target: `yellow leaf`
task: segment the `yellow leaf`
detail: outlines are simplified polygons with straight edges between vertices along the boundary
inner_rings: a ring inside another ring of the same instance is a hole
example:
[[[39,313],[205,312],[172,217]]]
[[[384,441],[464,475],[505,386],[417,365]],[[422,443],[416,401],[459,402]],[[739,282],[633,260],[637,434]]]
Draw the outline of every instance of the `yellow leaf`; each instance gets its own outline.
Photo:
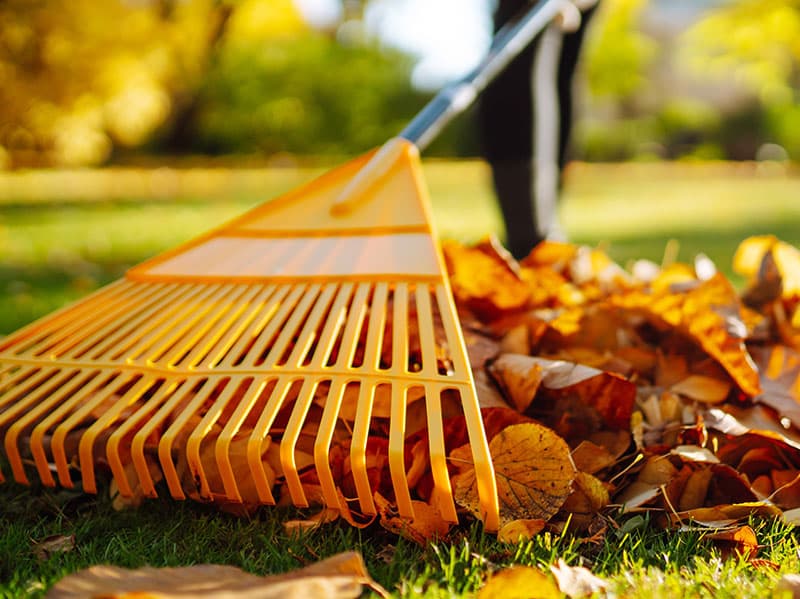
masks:
[[[571,491],[571,485],[576,473],[567,443],[552,430],[536,423],[523,423],[509,426],[496,435],[490,442],[490,451],[496,472],[501,520],[502,524],[521,519],[548,519],[558,512]],[[455,500],[479,517],[480,510],[475,472],[470,460],[470,452],[459,449],[451,452],[451,460],[459,460],[462,471],[453,479]]]
[[[525,519],[523,520],[516,520],[509,522],[501,527],[498,532],[497,537],[498,541],[512,544],[531,539],[542,531],[546,524],[545,520],[539,519]]]
[[[521,566],[515,566],[503,570],[489,578],[486,584],[478,593],[478,599],[560,599],[561,593],[552,579],[540,570],[531,567]]]

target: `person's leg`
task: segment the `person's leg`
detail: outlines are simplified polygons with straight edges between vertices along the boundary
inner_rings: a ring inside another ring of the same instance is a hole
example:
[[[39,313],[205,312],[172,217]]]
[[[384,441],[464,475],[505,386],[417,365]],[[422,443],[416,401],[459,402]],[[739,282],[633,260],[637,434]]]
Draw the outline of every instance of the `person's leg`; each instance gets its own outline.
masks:
[[[506,245],[515,257],[520,258],[528,254],[532,247],[547,237],[558,238],[562,236],[557,217],[557,202],[560,186],[560,175],[566,159],[566,150],[572,123],[572,81],[590,12],[582,21],[579,31],[562,36],[557,32],[551,32],[549,43],[545,43],[545,56],[537,55],[543,35],[525,49],[485,91],[479,104],[478,119],[484,154],[492,169],[493,184],[506,228]],[[523,0],[500,0],[495,17],[496,31],[527,3]],[[539,103],[539,115],[535,117],[537,98]],[[539,151],[538,162],[534,155],[535,150]]]
[[[517,56],[508,66],[484,91],[479,103],[477,116],[483,152],[492,169],[493,185],[506,229],[506,245],[513,255],[519,258],[527,254],[534,245],[543,238],[537,223],[533,203],[534,191],[533,142],[532,137],[533,125],[532,96],[530,83],[536,43],[534,42]],[[494,15],[495,30],[499,29],[526,4],[526,0],[501,0]]]

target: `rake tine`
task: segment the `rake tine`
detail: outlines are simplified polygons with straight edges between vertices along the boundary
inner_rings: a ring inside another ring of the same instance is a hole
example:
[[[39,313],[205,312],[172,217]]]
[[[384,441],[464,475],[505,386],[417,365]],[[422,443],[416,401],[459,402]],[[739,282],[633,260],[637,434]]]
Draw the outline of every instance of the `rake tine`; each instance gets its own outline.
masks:
[[[217,465],[223,484],[224,491],[228,499],[237,502],[243,501],[236,482],[236,474],[233,469],[230,457],[230,446],[233,438],[238,432],[242,424],[253,408],[264,389],[266,384],[265,379],[258,382],[252,382],[220,434],[215,446],[215,457]]]
[[[46,408],[47,402],[42,401],[47,397],[48,393],[54,393],[75,374],[74,370],[61,372],[58,377],[59,370],[51,371],[52,378],[25,395],[21,401],[0,414],[0,428],[4,427],[9,421],[18,416],[19,417],[9,428],[5,435],[4,446],[14,478],[18,483],[29,484],[23,465],[18,444],[18,438],[21,432],[33,420],[43,413]],[[24,410],[29,410],[24,414],[20,415]],[[45,403],[45,408],[40,405]]]
[[[124,497],[133,497],[133,492],[120,453],[120,446],[124,438],[141,423],[144,418],[151,415],[180,386],[181,382],[171,379],[167,379],[153,396],[133,414],[124,420],[108,439],[106,446],[106,454],[113,475],[117,483],[120,495]],[[144,489],[144,484],[140,481],[140,488]],[[133,453],[132,444],[130,445],[131,453]]]

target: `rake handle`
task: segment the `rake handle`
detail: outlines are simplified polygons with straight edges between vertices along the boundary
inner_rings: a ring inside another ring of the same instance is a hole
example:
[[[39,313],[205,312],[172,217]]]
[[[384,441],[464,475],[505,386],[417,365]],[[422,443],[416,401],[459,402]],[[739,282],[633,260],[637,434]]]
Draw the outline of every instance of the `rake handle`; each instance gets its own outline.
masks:
[[[368,197],[370,192],[396,164],[398,157],[408,150],[419,151],[425,149],[447,124],[468,108],[488,85],[548,24],[564,11],[570,8],[574,9],[573,0],[539,0],[532,7],[524,9],[496,33],[488,54],[476,68],[463,78],[444,87],[416,116],[399,135],[386,142],[357,174],[332,203],[330,213],[334,216],[345,216]]]
[[[411,142],[420,150],[426,149],[446,125],[472,105],[477,97],[536,36],[562,11],[569,0],[539,0],[533,7],[524,9],[497,32],[487,55],[475,69],[461,79],[446,86],[430,101],[400,133],[399,137]]]

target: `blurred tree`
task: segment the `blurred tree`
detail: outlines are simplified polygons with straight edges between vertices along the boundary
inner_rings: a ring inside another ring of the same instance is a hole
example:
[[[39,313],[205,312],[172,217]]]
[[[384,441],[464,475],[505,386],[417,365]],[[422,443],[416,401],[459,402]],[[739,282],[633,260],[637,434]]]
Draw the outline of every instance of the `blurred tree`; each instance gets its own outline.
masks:
[[[174,100],[189,91],[201,73],[209,49],[229,8],[223,3],[206,0],[183,2],[160,0],[131,2],[82,0],[10,0],[0,3],[0,153],[10,165],[62,164],[67,165],[96,164],[106,159],[114,147],[138,146],[169,119],[175,109]]]
[[[681,58],[694,73],[706,78],[732,79],[738,84],[750,90],[753,100],[761,106],[763,116],[753,115],[752,106],[745,109],[751,114],[750,121],[754,126],[763,126],[763,132],[751,127],[750,131],[766,135],[767,139],[784,147],[790,156],[800,160],[800,33],[800,0],[740,0],[723,4],[711,10],[684,35]],[[748,158],[753,158],[755,153],[751,150]]]
[[[582,104],[581,117],[576,126],[573,144],[581,157],[591,160],[623,160],[639,155],[641,146],[656,136],[658,128],[654,115],[654,106],[647,104],[651,73],[659,55],[659,46],[641,27],[641,20],[648,6],[649,0],[603,0],[588,32],[582,58],[582,67],[585,78],[583,89],[579,97]]]
[[[633,105],[648,82],[648,72],[658,55],[658,44],[641,30],[640,23],[644,11],[647,7],[648,0],[603,0],[598,14],[591,27],[584,52],[583,61],[588,90],[592,101],[604,103],[623,113]]]
[[[411,87],[409,77],[411,62],[408,57],[369,45],[346,45],[324,35],[308,34],[296,39],[274,40],[269,44],[233,38],[219,56],[219,60],[206,76],[200,96],[202,106],[196,122],[196,135],[202,150],[213,153],[258,151],[270,154],[280,152],[320,154],[339,154],[363,151],[397,133],[425,99]]]

